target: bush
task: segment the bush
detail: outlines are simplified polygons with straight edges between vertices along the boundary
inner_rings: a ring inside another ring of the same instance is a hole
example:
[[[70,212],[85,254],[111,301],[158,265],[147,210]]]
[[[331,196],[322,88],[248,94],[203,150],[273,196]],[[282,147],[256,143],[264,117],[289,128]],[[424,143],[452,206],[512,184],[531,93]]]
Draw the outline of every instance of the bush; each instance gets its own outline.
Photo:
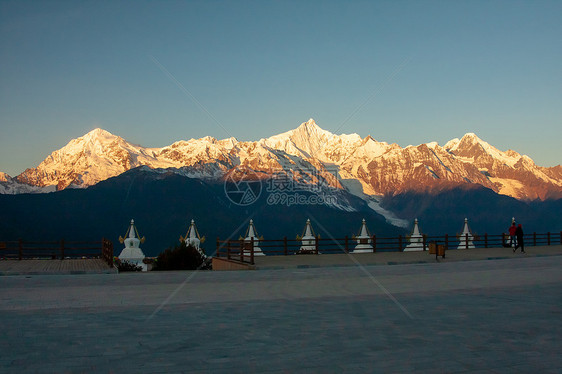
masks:
[[[210,264],[195,247],[188,245],[183,242],[181,244],[177,245],[173,248],[169,248],[159,254],[155,262],[153,270],[196,270],[201,269],[205,270],[210,269]]]
[[[136,265],[127,261],[122,261],[117,258],[117,259],[114,260],[119,272],[141,272],[143,268],[141,267],[143,266]]]

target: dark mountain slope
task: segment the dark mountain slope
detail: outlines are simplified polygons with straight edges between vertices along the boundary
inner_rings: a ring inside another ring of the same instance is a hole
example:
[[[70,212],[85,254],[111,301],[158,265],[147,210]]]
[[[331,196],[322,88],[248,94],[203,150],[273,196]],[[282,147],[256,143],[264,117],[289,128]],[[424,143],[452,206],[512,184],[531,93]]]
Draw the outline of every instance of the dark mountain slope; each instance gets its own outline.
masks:
[[[227,197],[222,183],[210,183],[185,177],[173,172],[155,171],[140,167],[86,189],[70,189],[48,194],[0,195],[0,240],[16,240],[20,238],[27,240],[100,240],[103,236],[113,241],[116,255],[120,253],[121,246],[117,239],[126,232],[130,219],[134,218],[140,234],[147,239],[142,248],[147,256],[155,256],[166,248],[177,243],[180,235],[185,235],[191,219],[195,219],[200,233],[206,236],[205,250],[209,253],[214,252],[216,237],[238,239],[240,235],[244,235],[250,218],[254,219],[258,234],[266,239],[280,239],[286,236],[291,239],[302,232],[307,218],[311,218],[315,231],[324,237],[341,237],[355,233],[359,230],[362,218],[366,219],[372,233],[387,236],[404,234],[404,230],[395,227],[385,222],[384,218],[367,207],[364,201],[345,192],[339,192],[338,199],[358,211],[348,212],[323,205],[269,205],[265,193],[254,204],[244,207],[233,204]],[[315,222],[319,222],[326,230],[321,229]]]
[[[559,232],[562,228],[562,199],[530,202],[525,202],[506,196],[497,194],[493,191],[476,185],[465,186],[437,192],[425,193],[406,192],[398,195],[384,197],[383,206],[403,218],[418,217],[425,234],[433,235],[454,234],[462,230],[464,218],[468,218],[471,228],[478,233],[499,234],[506,231],[511,222],[512,217],[522,224],[526,233],[538,232],[542,233],[551,232]]]

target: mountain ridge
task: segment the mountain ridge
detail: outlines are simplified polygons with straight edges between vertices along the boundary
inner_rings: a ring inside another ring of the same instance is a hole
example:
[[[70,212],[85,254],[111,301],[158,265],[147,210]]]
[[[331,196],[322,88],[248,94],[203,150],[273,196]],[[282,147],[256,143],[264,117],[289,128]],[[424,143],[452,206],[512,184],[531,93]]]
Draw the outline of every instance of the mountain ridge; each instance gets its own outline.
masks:
[[[29,168],[15,178],[7,176],[0,178],[0,193],[39,192],[45,187],[60,190],[71,187],[85,188],[134,168],[145,165],[152,169],[163,168],[181,169],[182,174],[195,178],[207,178],[219,180],[238,168],[248,169],[265,177],[281,170],[300,182],[307,183],[327,182],[333,188],[344,188],[337,178],[350,179],[360,182],[361,189],[354,192],[370,199],[410,191],[429,191],[450,185],[477,184],[501,194],[524,200],[562,198],[562,166],[547,168],[536,165],[532,159],[513,150],[501,151],[481,139],[475,133],[467,133],[460,139],[452,139],[443,146],[433,142],[403,148],[396,144],[376,141],[371,135],[362,138],[357,134],[335,134],[320,128],[312,118],[292,130],[255,141],[243,142],[233,138],[219,140],[209,136],[198,139],[181,140],[161,148],[149,148],[130,143],[121,137],[99,128],[71,141],[60,149],[53,152],[35,168]]]

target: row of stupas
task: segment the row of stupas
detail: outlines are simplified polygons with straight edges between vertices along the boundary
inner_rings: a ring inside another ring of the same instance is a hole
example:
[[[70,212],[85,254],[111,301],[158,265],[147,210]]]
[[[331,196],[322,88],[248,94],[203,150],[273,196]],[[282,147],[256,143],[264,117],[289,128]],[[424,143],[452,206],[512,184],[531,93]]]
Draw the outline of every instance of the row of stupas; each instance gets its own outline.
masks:
[[[141,238],[132,218],[129,227],[124,238],[119,236],[119,241],[125,246],[120,255],[119,259],[141,267],[143,271],[147,271],[147,264],[144,263],[145,256],[140,248],[140,244],[145,242],[145,237]],[[367,227],[365,219],[363,219],[358,235],[353,237],[357,244],[352,252],[355,253],[371,253],[373,249],[372,237]],[[301,246],[298,253],[314,253],[316,250],[316,237],[310,219],[307,219],[304,229],[303,234],[296,238],[301,241]],[[194,220],[192,219],[185,237],[180,236],[180,242],[184,242],[188,245],[194,246],[205,259],[207,257],[200,246],[206,239],[200,236]],[[248,228],[244,237],[239,238],[247,243],[253,242],[254,256],[265,256],[259,245],[263,237],[259,237],[253,221],[254,220],[250,219]],[[405,247],[404,251],[420,251],[424,250],[424,239],[419,227],[418,219],[416,217],[412,232],[409,238],[409,244]],[[473,235],[468,224],[468,219],[465,218],[462,232],[459,236],[459,242],[458,249],[474,248],[473,239]]]
[[[373,253],[373,247],[372,237],[367,227],[365,219],[363,219],[358,235],[352,237],[357,243],[352,253]],[[297,240],[301,241],[301,245],[297,253],[316,253],[316,237],[310,219],[307,219],[302,235],[297,236]],[[409,237],[409,244],[405,247],[404,251],[421,251],[425,250],[424,241],[424,237],[420,230],[417,217],[414,221],[414,226],[411,234]],[[265,255],[259,246],[260,242],[263,238],[258,236],[253,219],[250,219],[248,228],[244,237],[238,238],[246,243],[253,242],[254,256],[263,256]],[[465,218],[462,232],[458,237],[459,242],[458,249],[475,248],[473,241],[474,237],[468,224],[468,219]],[[250,250],[245,250],[248,254]]]

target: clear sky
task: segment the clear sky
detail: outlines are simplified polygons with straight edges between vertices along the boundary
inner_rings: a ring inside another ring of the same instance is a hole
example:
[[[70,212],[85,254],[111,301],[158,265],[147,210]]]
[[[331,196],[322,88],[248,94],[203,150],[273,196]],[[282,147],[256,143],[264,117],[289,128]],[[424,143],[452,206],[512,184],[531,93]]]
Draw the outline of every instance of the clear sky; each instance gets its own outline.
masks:
[[[48,154],[98,126],[145,147],[162,147],[178,140],[211,136],[221,139],[232,136],[240,140],[256,140],[289,130],[312,117],[321,128],[337,133],[355,133],[402,146],[438,141],[441,145],[470,131],[501,150],[513,149],[534,159],[541,167],[562,164],[562,1],[212,1],[1,1],[0,6],[0,170],[15,177],[26,168],[37,166]]]

